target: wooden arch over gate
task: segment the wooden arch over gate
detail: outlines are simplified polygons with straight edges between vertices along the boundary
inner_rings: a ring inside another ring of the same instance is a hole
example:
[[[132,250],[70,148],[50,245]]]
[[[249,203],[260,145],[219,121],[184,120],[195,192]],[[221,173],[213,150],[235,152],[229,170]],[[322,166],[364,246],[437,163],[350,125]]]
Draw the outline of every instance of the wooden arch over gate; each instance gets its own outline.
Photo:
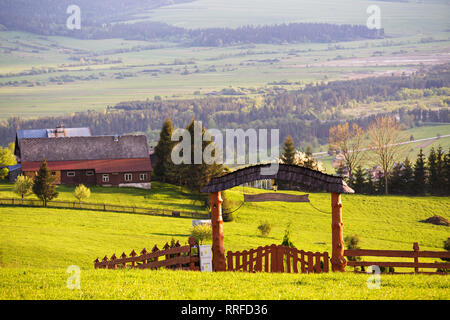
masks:
[[[225,251],[223,241],[223,228],[221,191],[253,181],[265,179],[274,179],[297,183],[304,191],[313,192],[325,191],[331,193],[332,221],[332,253],[331,262],[333,271],[344,271],[346,264],[344,256],[343,228],[342,215],[342,208],[341,193],[354,193],[341,177],[329,175],[300,166],[292,165],[280,164],[277,173],[272,175],[261,175],[261,169],[269,167],[269,164],[263,164],[246,167],[213,179],[200,190],[205,193],[210,193],[211,204],[211,208],[213,267],[214,271],[226,271]]]

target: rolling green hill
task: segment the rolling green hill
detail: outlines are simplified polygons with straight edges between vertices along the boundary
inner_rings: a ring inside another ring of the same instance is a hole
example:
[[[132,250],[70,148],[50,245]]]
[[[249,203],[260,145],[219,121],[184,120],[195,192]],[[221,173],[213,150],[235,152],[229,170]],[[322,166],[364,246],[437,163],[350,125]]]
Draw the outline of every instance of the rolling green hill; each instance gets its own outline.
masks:
[[[98,257],[149,248],[156,244],[160,247],[173,238],[186,244],[191,228],[191,219],[186,219],[104,212],[12,207],[0,207],[0,299],[59,299],[64,298],[87,299],[145,298],[150,299],[232,299],[277,299],[281,298],[292,299],[313,298],[336,299],[366,298],[373,299],[393,298],[402,299],[430,298],[449,299],[449,277],[429,276],[382,276],[386,290],[377,293],[366,288],[367,276],[348,273],[341,275],[286,275],[226,273],[222,274],[133,270],[123,271],[93,270],[93,260]],[[437,214],[449,218],[450,198],[343,195],[344,235],[357,234],[361,239],[361,248],[411,250],[413,242],[418,242],[422,250],[442,250],[442,244],[448,235],[448,227],[426,224],[418,221]],[[318,211],[307,203],[247,203],[235,213],[235,220],[224,224],[224,241],[226,250],[244,250],[267,244],[280,244],[288,222],[292,224],[292,241],[299,249],[331,252],[331,218],[330,211],[330,194],[317,193],[310,195],[311,202]],[[90,201],[108,201],[112,203],[131,203],[153,206],[161,205],[164,198],[171,197],[178,207],[191,206],[194,200],[187,195],[180,195],[177,187],[154,184],[153,197],[145,198],[141,191],[108,188],[106,193],[100,188],[93,188]],[[71,291],[64,286],[68,275],[64,272],[69,265],[80,265],[82,279],[81,290]],[[273,229],[269,237],[262,237],[257,229],[260,222],[266,220],[273,224]],[[226,192],[237,206],[242,200],[242,186]],[[61,199],[70,199],[72,188],[59,188]],[[12,185],[2,184],[0,197],[11,196],[8,189]],[[213,285],[221,287],[213,293],[205,292],[200,289]],[[244,192],[260,192],[260,190],[245,188]],[[177,287],[177,293],[168,293]],[[166,194],[157,194],[164,189]]]

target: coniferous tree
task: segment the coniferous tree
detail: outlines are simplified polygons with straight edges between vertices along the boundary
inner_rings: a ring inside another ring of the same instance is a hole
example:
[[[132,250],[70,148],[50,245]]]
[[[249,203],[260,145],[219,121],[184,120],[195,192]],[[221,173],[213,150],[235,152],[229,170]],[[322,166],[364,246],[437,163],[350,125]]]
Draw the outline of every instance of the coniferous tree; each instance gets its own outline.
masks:
[[[396,163],[393,168],[390,181],[389,181],[391,193],[394,194],[403,194],[404,190],[404,186],[402,182],[403,176],[403,168],[402,164],[398,163]]]
[[[429,154],[427,161],[427,165],[426,170],[428,178],[427,181],[427,190],[432,194],[436,194],[437,191],[439,187],[438,182],[439,181],[438,177],[436,153],[434,147],[432,147]]]
[[[444,182],[445,188],[444,186],[445,193],[446,195],[450,195],[450,147],[448,153],[447,152],[444,157],[443,172]]]
[[[403,170],[402,179],[401,179],[403,186],[403,192],[406,194],[412,194],[413,190],[412,187],[413,189],[414,176],[413,178],[414,173],[411,161],[407,158],[406,158],[404,162],[404,166]]]
[[[379,179],[375,181],[374,186],[375,184],[375,193],[377,194],[381,194],[385,193],[385,181],[384,173],[380,173],[379,178]]]
[[[297,164],[296,161],[296,151],[293,139],[289,134],[284,141],[282,153],[281,157],[281,161],[285,164],[292,165]],[[292,188],[292,182],[285,183],[284,181],[278,180],[275,182],[279,189],[288,189],[288,190]]]
[[[288,164],[290,165],[295,164],[295,156],[296,152],[294,143],[292,138],[289,134],[284,141],[282,154],[281,156],[281,160],[282,160],[284,164]]]
[[[58,196],[58,192],[56,192],[56,187],[54,184],[54,178],[51,174],[50,170],[48,168],[47,163],[45,159],[43,159],[41,166],[37,174],[34,179],[34,183],[32,189],[36,196],[43,201],[44,208],[47,206],[47,202]]]
[[[366,180],[367,173],[365,169],[360,166],[358,166],[355,171],[353,177],[353,184],[352,186],[355,191],[359,193],[366,193],[366,184],[367,178]]]
[[[367,180],[366,184],[365,191],[367,194],[374,194],[376,193],[375,186],[372,173],[369,171],[367,176]]]
[[[155,148],[156,164],[154,168],[153,173],[155,174],[156,178],[164,182],[168,181],[173,182],[174,178],[174,170],[173,163],[171,159],[171,153],[174,146],[175,142],[171,140],[172,135],[173,131],[173,125],[170,119],[171,118],[167,118],[164,123],[161,130],[159,142]]]
[[[223,165],[218,163],[206,164],[202,156],[201,164],[194,164],[195,154],[194,156],[195,150],[194,143],[195,141],[194,136],[195,120],[193,119],[186,129],[190,133],[191,141],[191,164],[181,164],[176,166],[176,169],[180,175],[183,184],[190,189],[197,192],[200,192],[201,188],[208,183],[211,178],[221,175],[225,170]],[[202,141],[202,153],[213,141]],[[201,129],[202,137],[205,133],[206,129],[200,122],[196,122],[201,125]]]
[[[413,188],[414,194],[425,194],[426,182],[426,174],[425,157],[421,148],[414,166],[414,175]]]
[[[445,153],[440,145],[436,153],[436,167],[437,177],[436,181],[437,185],[437,189],[435,190],[435,194],[440,195],[446,194],[445,193],[446,186],[445,183],[446,183],[445,176]]]

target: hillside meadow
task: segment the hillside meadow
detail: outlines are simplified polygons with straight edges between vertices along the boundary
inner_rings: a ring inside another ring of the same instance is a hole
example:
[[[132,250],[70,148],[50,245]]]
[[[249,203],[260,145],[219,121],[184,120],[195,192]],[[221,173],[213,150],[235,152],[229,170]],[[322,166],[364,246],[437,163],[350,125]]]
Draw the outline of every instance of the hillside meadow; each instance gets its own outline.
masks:
[[[7,299],[450,299],[450,281],[447,276],[413,275],[381,275],[381,290],[369,290],[366,283],[370,275],[353,273],[349,266],[345,274],[298,275],[288,274],[205,273],[184,271],[94,270],[93,261],[98,257],[151,248],[156,244],[160,247],[173,238],[183,244],[187,242],[192,224],[190,219],[105,212],[15,207],[0,207],[0,299]],[[448,227],[426,224],[419,221],[437,214],[449,219],[450,197],[415,197],[343,195],[344,235],[356,234],[361,238],[361,248],[412,250],[412,242],[419,242],[421,250],[442,250],[443,241],[448,237]],[[247,203],[234,213],[234,221],[224,223],[224,241],[226,250],[244,250],[267,244],[281,243],[287,224],[291,223],[291,240],[298,249],[331,252],[331,234],[330,195],[325,193],[310,194],[311,203],[285,203],[279,202]],[[171,201],[179,207],[190,206],[197,202],[177,187],[153,182],[153,190],[144,194],[141,190],[112,188],[92,188],[91,201],[103,201],[152,206]],[[71,264],[81,268],[81,290],[70,290],[65,286],[69,275],[66,271]],[[237,187],[226,192],[235,208],[242,203],[242,193],[265,192],[257,189]],[[261,236],[257,228],[263,220],[273,224],[272,232],[266,237]],[[72,197],[73,187],[58,187],[61,200]],[[10,197],[11,184],[1,184],[0,197]]]

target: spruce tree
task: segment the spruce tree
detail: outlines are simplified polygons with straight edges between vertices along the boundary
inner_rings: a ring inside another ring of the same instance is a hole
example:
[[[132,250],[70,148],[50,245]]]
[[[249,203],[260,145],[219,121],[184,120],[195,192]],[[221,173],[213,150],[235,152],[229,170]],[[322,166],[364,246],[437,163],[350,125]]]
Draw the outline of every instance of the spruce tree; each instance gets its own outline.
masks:
[[[153,170],[156,178],[163,182],[170,181],[168,182],[173,182],[174,178],[174,172],[173,163],[171,159],[171,153],[174,146],[175,142],[171,140],[172,134],[174,129],[170,118],[167,118],[164,123],[161,130],[159,142],[155,148],[156,164]]]
[[[367,176],[367,180],[365,188],[365,192],[368,194],[375,194],[376,192],[373,178],[373,174],[369,171]]]
[[[406,158],[404,162],[403,175],[402,175],[403,193],[408,194],[412,194],[413,190],[414,174],[411,161],[407,158]]]
[[[420,151],[416,160],[416,162],[414,166],[414,171],[413,190],[414,194],[425,194],[426,182],[426,174],[425,169],[426,171],[425,162],[425,157],[421,148]]]
[[[57,197],[58,193],[56,190],[56,186],[52,183],[54,183],[54,178],[51,174],[50,170],[48,168],[47,163],[45,159],[43,159],[41,166],[37,174],[34,179],[34,183],[32,188],[33,192],[37,197],[43,201],[44,208],[47,206],[47,202]]]
[[[281,159],[284,164],[292,165],[297,164],[296,161],[296,152],[294,142],[291,136],[290,135],[285,138],[282,152]],[[292,189],[292,182],[287,183],[283,181],[277,179],[276,183],[278,186],[280,190],[285,189]]]
[[[353,184],[352,186],[355,191],[359,193],[365,193],[366,191],[366,180],[367,173],[366,175],[366,170],[360,166],[358,166],[355,171],[354,173],[353,180]]]
[[[448,195],[450,195],[450,147],[449,150],[447,154],[445,154],[444,158],[443,171],[444,183],[445,187],[443,189],[445,190],[445,194]]]
[[[305,153],[306,159],[306,160],[303,165],[304,165],[304,167],[315,170],[317,170],[317,164],[313,158],[312,152],[310,146],[308,146]]]
[[[282,154],[281,156],[281,160],[282,160],[284,164],[288,164],[290,165],[295,164],[295,158],[296,152],[294,143],[292,138],[289,134],[284,141]]]
[[[389,181],[390,186],[389,189],[390,189],[392,194],[400,194],[404,193],[404,186],[402,182],[403,177],[403,173],[402,164],[398,163],[396,163],[393,168],[391,177]]]
[[[202,164],[194,164],[194,154],[195,150],[194,145],[194,132],[195,120],[193,119],[186,129],[190,133],[191,139],[191,164],[181,164],[176,166],[176,169],[179,174],[182,181],[184,185],[193,191],[200,192],[201,188],[208,183],[211,178],[221,175],[224,171],[224,165],[216,163],[209,164],[205,163],[202,156]],[[204,152],[205,148],[210,145],[213,141],[202,141],[202,152]],[[202,124],[202,137],[205,133],[206,129]]]
[[[445,194],[446,185],[445,172],[445,153],[440,145],[436,153],[436,167],[437,177],[436,182],[437,186],[436,193],[437,195],[441,195]]]
[[[434,147],[432,147],[429,154],[427,161],[427,174],[428,172],[427,187],[428,191],[432,194],[436,194],[437,191],[439,186],[438,185],[438,177],[436,153],[434,149]]]

